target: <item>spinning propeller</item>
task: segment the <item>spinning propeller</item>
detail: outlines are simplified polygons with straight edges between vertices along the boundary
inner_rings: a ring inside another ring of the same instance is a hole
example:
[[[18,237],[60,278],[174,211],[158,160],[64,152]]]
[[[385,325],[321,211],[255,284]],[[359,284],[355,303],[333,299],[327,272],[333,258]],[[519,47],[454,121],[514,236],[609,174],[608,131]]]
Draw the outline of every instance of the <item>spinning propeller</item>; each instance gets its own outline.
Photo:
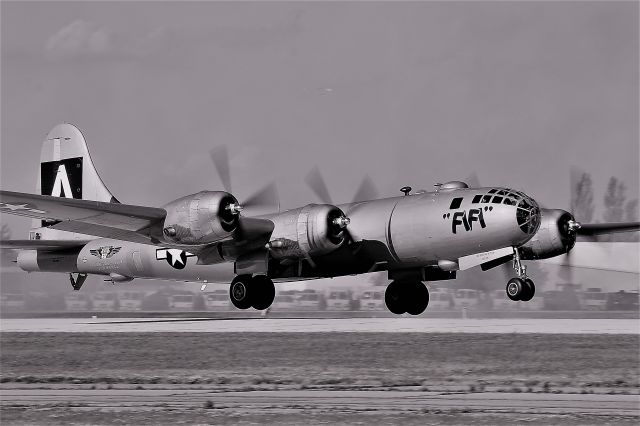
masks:
[[[324,204],[335,206],[323,176],[318,167],[316,166],[309,172],[305,178],[305,182]],[[329,223],[328,223],[330,231],[335,237],[341,238],[345,235],[347,242],[352,242],[353,238],[348,229],[348,226],[351,222],[350,218],[340,209],[336,206],[336,214],[328,216]],[[351,202],[355,203],[370,200],[377,199],[379,193],[370,177],[365,176],[359,186]],[[315,264],[309,256],[304,256],[311,266],[315,268]]]
[[[227,208],[231,214],[238,215],[241,211],[250,209],[267,210],[265,209],[275,210],[279,208],[279,198],[276,184],[271,182],[248,197],[242,202],[229,204]],[[232,193],[231,182],[231,178],[228,152],[227,147],[223,145],[212,149],[210,152],[210,156],[224,188],[226,192]]]
[[[331,205],[335,205],[331,197],[323,176],[318,167],[316,166],[309,172],[305,178],[307,184],[323,203]],[[370,177],[365,176],[359,186],[351,202],[355,203],[378,198],[379,193]],[[350,223],[350,218],[343,214],[332,219],[332,225],[337,227],[347,233],[350,239],[352,239],[348,232],[347,228]]]

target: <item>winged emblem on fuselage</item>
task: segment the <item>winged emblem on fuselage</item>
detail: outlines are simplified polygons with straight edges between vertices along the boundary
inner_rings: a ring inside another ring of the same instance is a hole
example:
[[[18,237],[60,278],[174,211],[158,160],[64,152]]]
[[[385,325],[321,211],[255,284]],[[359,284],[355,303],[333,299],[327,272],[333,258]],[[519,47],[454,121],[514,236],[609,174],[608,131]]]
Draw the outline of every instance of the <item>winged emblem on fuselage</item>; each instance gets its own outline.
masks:
[[[103,259],[110,258],[120,251],[121,247],[107,246],[103,247],[101,247],[97,249],[91,250],[90,251],[91,254],[99,258],[99,259]]]

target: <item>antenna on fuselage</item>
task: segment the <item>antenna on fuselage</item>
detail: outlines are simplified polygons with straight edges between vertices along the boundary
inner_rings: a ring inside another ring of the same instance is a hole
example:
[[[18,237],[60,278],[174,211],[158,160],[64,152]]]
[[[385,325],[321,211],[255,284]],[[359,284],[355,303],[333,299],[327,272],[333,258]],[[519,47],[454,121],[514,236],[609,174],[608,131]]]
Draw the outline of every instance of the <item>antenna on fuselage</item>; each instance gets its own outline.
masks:
[[[401,188],[400,191],[404,193],[404,196],[410,195],[412,188],[411,186],[405,186]]]

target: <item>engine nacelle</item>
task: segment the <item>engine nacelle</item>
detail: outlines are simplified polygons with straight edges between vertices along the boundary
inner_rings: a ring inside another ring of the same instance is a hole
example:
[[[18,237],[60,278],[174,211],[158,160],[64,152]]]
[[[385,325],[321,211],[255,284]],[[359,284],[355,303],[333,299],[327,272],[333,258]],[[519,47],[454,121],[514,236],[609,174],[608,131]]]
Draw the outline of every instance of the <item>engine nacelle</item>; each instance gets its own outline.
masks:
[[[311,255],[320,255],[329,253],[339,248],[346,241],[345,228],[349,221],[341,210],[336,206],[321,204],[310,204],[300,208],[291,210],[278,215],[274,220],[275,226],[268,246],[273,257],[278,259],[287,258],[302,258]]]
[[[541,221],[539,229],[527,243],[520,247],[521,258],[526,260],[543,259],[554,257],[566,253],[572,249],[576,241],[576,235],[570,228],[570,224],[574,219],[570,213],[563,210],[555,209],[541,209]]]
[[[29,272],[78,272],[77,262],[80,250],[78,249],[70,249],[72,250],[55,251],[51,252],[47,251],[31,250],[20,250],[18,254],[17,261],[18,266],[23,270]]]
[[[163,232],[167,240],[181,244],[205,244],[218,241],[227,237],[237,228],[238,223],[239,203],[231,194],[219,191],[203,191],[195,194],[183,197],[171,202],[164,207],[167,213],[164,223]]]

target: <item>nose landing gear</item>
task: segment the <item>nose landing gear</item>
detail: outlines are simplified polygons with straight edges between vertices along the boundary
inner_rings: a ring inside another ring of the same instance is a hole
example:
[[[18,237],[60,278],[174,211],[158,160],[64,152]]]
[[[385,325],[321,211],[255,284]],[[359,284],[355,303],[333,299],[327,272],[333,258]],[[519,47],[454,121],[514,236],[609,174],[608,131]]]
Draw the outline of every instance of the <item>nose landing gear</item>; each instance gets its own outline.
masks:
[[[518,276],[517,278],[513,278],[508,281],[506,288],[506,292],[509,299],[513,301],[529,301],[535,296],[535,286],[532,280],[527,277],[526,266],[522,264],[517,247],[514,251],[514,255],[513,266]]]
[[[412,315],[419,315],[427,308],[429,301],[429,293],[427,287],[420,281],[393,281],[388,286],[385,292],[385,303],[390,312],[400,315],[406,312]]]
[[[245,310],[251,307],[257,310],[264,310],[270,307],[273,302],[275,295],[275,288],[271,279],[263,275],[258,275],[253,277],[250,275],[239,275],[234,278],[230,286],[229,294],[231,302],[236,308]]]

